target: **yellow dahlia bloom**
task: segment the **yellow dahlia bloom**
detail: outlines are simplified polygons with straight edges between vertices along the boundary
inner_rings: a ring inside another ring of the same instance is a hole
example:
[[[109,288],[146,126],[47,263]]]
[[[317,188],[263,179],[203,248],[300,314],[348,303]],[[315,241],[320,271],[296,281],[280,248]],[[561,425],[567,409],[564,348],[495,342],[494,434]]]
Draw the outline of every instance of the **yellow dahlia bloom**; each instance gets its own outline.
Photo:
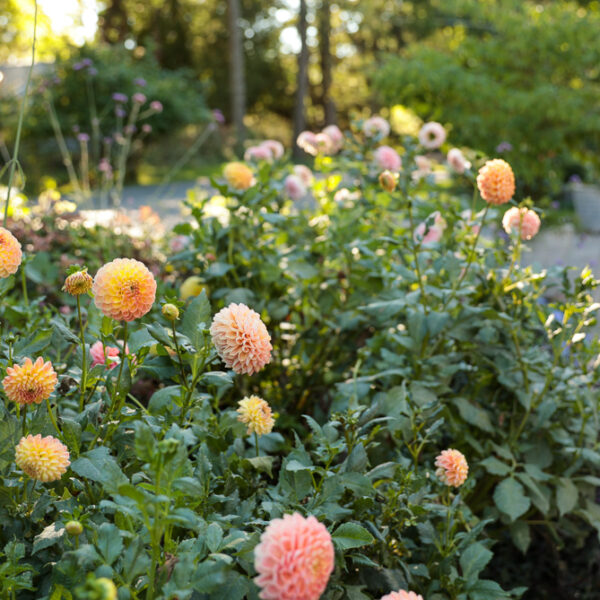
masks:
[[[466,481],[468,473],[468,465],[465,457],[460,451],[453,449],[443,450],[436,460],[435,464],[437,468],[436,475],[442,482],[449,486],[459,487]]]
[[[510,201],[515,192],[515,178],[511,166],[505,161],[501,159],[494,159],[488,161],[479,171],[477,178],[477,185],[482,198],[488,203],[496,205],[500,205]]]
[[[233,162],[226,165],[224,169],[224,175],[229,185],[235,189],[240,190],[247,190],[253,183],[254,178],[251,169],[243,163],[237,162]]]
[[[97,273],[94,279],[92,289],[96,306],[107,316],[116,320],[131,321],[144,315],[149,311],[154,303],[157,285],[153,275],[143,263],[134,259],[120,258],[104,265]]]
[[[44,362],[43,357],[38,357],[33,364],[30,358],[26,358],[22,366],[17,364],[7,368],[7,374],[2,383],[6,394],[9,400],[13,401],[20,405],[28,405],[34,403],[39,404],[50,396],[54,389],[57,383],[57,375],[50,361]]]
[[[270,406],[266,401],[257,396],[253,395],[238,402],[239,408],[237,409],[238,415],[238,420],[248,426],[247,432],[248,436],[255,432],[259,435],[269,434],[272,430],[274,425],[274,420]]]
[[[73,273],[66,278],[63,288],[64,291],[72,295],[79,295],[88,293],[92,288],[93,281],[92,277],[88,273],[86,268],[84,270]]]
[[[11,232],[0,226],[0,278],[4,278],[8,277],[16,272],[21,263],[22,257],[21,245]]]
[[[44,482],[58,481],[66,471],[70,463],[68,448],[57,439],[51,436],[43,437],[38,434],[34,436],[30,435],[22,438],[16,447],[16,465],[32,478]]]

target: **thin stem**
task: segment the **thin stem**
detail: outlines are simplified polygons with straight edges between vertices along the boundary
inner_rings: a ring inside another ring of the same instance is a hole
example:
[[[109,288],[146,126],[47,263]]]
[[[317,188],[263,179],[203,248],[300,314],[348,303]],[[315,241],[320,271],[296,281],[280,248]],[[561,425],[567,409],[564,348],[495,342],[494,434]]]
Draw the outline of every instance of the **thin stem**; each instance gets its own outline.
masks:
[[[57,423],[56,419],[52,411],[49,398],[46,398],[46,400],[47,410],[51,421],[58,435],[58,436],[62,438],[62,435]]]
[[[417,275],[419,288],[422,296],[426,314],[428,311],[428,303],[422,279],[422,275],[420,269],[418,252],[419,248],[414,238],[415,234],[414,221],[413,215],[412,200],[408,199],[408,209],[410,225],[410,237],[414,256],[416,273]]]
[[[173,338],[176,350],[182,380],[182,384],[187,391],[187,384],[184,367],[181,354],[180,348],[178,343],[176,331],[175,326],[175,322],[171,320]]]
[[[80,387],[80,403],[79,405],[80,411],[83,411],[84,405],[87,374],[87,355],[83,323],[81,308],[80,295],[76,295],[77,302],[78,318],[79,322],[81,346],[82,352],[82,371]]]
[[[119,387],[123,370],[124,365],[127,359],[126,348],[127,348],[128,332],[128,325],[127,321],[124,321],[123,343],[121,355],[121,361],[120,365],[117,379],[115,387],[115,399],[113,400],[111,410],[109,411],[109,415],[113,414],[112,413],[112,409],[117,405],[117,401],[119,397]],[[124,402],[125,395],[123,395],[123,402],[118,402],[117,418],[121,409]]]
[[[26,422],[27,406],[25,403],[23,406],[22,425],[22,433],[23,437],[25,437],[27,432],[26,426]]]
[[[256,452],[256,456],[258,459],[259,455],[259,440],[258,435],[256,431],[254,431],[255,448]]]
[[[23,264],[21,270],[21,279],[22,287],[23,299],[26,307],[30,306],[29,305],[27,290],[26,278],[25,269],[25,264]]]
[[[38,11],[37,0],[34,0],[34,23],[33,32],[32,55],[32,61],[28,73],[23,99],[21,105],[18,122],[15,145],[14,155],[11,160],[5,206],[4,211],[3,226],[6,226],[7,217],[9,208],[11,191],[13,184],[15,171],[18,161],[22,128],[27,100],[29,87],[35,62],[35,58],[37,25],[37,19]]]

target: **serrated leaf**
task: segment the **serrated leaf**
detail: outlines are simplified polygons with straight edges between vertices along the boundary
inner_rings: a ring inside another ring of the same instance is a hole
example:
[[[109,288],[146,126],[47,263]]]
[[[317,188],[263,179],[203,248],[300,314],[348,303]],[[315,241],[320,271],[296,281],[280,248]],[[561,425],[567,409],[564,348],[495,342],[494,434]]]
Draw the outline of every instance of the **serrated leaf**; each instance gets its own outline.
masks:
[[[107,565],[112,565],[120,555],[123,548],[123,543],[119,529],[114,525],[110,523],[104,523],[97,529],[97,539],[96,546]]]
[[[493,553],[480,543],[475,543],[470,545],[469,545],[460,557],[460,563],[463,573],[463,577],[468,581],[474,580],[493,557]]]
[[[568,478],[561,478],[558,483],[556,489],[556,499],[559,512],[561,516],[571,512],[577,504],[578,498],[578,490],[574,483]]]
[[[372,535],[363,527],[355,523],[344,523],[337,528],[332,535],[333,542],[338,549],[343,551],[349,549],[364,546],[373,543],[374,539]]]
[[[493,495],[495,503],[499,510],[508,516],[514,521],[529,509],[531,502],[529,498],[525,496],[523,486],[513,478],[509,478],[504,480],[497,485]]]
[[[32,555],[43,549],[51,546],[58,542],[65,534],[65,529],[61,525],[59,528],[57,523],[53,523],[45,527],[43,531],[38,535],[34,539],[32,553]]]
[[[190,341],[196,351],[200,351],[204,344],[204,336],[202,332],[202,327],[209,327],[211,320],[211,308],[204,288],[201,293],[192,300],[186,309],[181,324],[181,331]]]

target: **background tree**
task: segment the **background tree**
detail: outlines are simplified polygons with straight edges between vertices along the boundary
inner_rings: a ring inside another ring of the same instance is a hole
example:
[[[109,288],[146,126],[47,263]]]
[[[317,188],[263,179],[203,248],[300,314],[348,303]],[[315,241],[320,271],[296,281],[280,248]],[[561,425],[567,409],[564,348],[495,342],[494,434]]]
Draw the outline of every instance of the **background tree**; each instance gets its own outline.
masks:
[[[309,51],[307,43],[307,5],[306,0],[300,0],[300,4],[297,27],[301,45],[300,51],[298,55],[297,85],[294,110],[293,135],[293,154],[296,159],[302,154],[296,143],[297,138],[300,132],[306,128],[305,100],[308,92],[308,69]]]

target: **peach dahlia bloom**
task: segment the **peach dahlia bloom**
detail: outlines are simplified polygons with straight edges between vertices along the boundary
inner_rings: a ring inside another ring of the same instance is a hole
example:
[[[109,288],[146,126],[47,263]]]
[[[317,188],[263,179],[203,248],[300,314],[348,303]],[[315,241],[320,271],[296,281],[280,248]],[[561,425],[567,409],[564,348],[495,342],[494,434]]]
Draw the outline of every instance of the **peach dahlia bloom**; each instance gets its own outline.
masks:
[[[414,592],[410,591],[399,590],[399,591],[388,594],[382,597],[381,600],[423,600],[422,596]]]
[[[66,471],[70,463],[68,448],[57,439],[51,436],[43,437],[38,434],[34,436],[29,435],[21,439],[16,447],[15,463],[30,477],[45,483],[59,480]]]
[[[466,481],[468,473],[468,465],[465,457],[460,451],[453,449],[448,449],[441,452],[436,459],[435,464],[437,468],[436,475],[442,482],[449,486],[460,487]]]
[[[313,516],[305,518],[298,513],[284,515],[282,519],[273,519],[261,536],[261,541],[254,550],[255,566],[258,575],[254,581],[261,589],[259,597],[265,600],[318,600],[325,589],[334,567],[334,550],[331,536],[324,525]]]
[[[272,346],[270,342],[270,336],[258,313],[243,304],[232,303],[214,316],[210,331],[215,346],[219,355],[227,367],[232,369],[238,374],[246,374],[251,375],[259,371],[270,362]]]
[[[17,364],[7,368],[7,374],[2,383],[7,397],[12,401],[20,405],[39,404],[50,396],[54,390],[57,383],[57,375],[50,361],[44,362],[43,357],[38,357],[34,364],[30,358],[25,358],[23,365],[21,366]]]
[[[226,165],[223,172],[228,184],[233,188],[239,190],[245,190],[251,187],[254,182],[254,177],[250,168],[244,164],[239,162],[231,162]]]
[[[487,202],[494,205],[500,205],[509,201],[513,196],[515,192],[515,181],[514,174],[510,165],[505,161],[501,159],[494,159],[486,162],[484,166],[480,169],[477,178],[477,185],[482,198]]]
[[[238,402],[239,407],[237,410],[238,416],[238,420],[248,426],[247,433],[249,435],[256,433],[259,435],[269,434],[272,430],[274,425],[274,420],[271,409],[268,403],[258,396],[253,395]]]
[[[446,132],[443,126],[437,122],[429,122],[424,124],[419,132],[418,137],[419,141],[423,147],[432,150],[439,148],[443,144],[446,139]]]
[[[116,320],[131,321],[141,317],[150,311],[155,299],[157,285],[153,275],[143,263],[134,259],[119,258],[101,267],[94,278],[92,290],[95,304],[105,315]]]
[[[374,158],[376,163],[381,170],[399,171],[402,165],[401,159],[397,152],[389,146],[384,145],[377,148],[374,153]]]
[[[22,257],[21,245],[11,232],[0,226],[0,278],[4,278],[8,277],[16,272],[21,263]]]
[[[539,216],[536,212],[525,207],[511,207],[504,215],[502,221],[503,227],[507,234],[516,233],[520,233],[521,240],[529,240],[538,233],[541,223]]]

